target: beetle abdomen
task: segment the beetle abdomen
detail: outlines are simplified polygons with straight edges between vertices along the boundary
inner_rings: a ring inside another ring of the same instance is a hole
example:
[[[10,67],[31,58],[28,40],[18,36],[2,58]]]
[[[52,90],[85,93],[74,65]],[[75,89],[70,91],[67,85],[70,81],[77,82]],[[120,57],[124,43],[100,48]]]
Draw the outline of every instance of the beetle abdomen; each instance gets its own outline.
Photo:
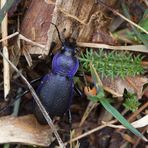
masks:
[[[41,83],[42,83],[39,87],[37,91],[37,93],[43,105],[51,117],[57,116],[61,116],[69,109],[71,102],[72,98],[73,84],[73,80],[68,78],[67,77],[56,74],[50,73],[45,76]],[[40,112],[38,107],[36,105],[35,108],[35,113],[39,121],[44,122],[44,117],[43,116],[41,112]],[[40,120],[42,120],[43,118],[43,121]]]

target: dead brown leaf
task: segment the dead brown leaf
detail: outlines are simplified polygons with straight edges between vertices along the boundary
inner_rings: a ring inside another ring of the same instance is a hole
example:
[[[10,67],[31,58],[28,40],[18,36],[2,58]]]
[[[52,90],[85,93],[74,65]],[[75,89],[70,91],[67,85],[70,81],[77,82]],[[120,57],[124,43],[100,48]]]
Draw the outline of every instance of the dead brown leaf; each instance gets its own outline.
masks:
[[[131,86],[133,87],[135,92],[136,92],[138,98],[140,99],[142,97],[143,91],[143,86],[148,83],[148,78],[140,76],[136,76],[138,77],[127,77],[126,79],[127,81],[130,85]]]
[[[104,87],[104,89],[117,97],[122,97],[123,95],[124,89],[126,89],[130,92],[132,93],[136,93],[139,100],[142,97],[143,93],[143,88],[144,84],[148,83],[148,79],[145,77],[140,76],[136,76],[134,77],[126,77],[125,79],[117,78],[113,79],[109,78],[105,78],[102,80]]]
[[[29,145],[47,146],[49,146],[53,140],[51,128],[50,130],[49,126],[45,126],[41,125],[38,123],[33,115],[26,115],[28,116],[16,117],[9,116],[1,117],[0,120],[0,144],[7,143],[21,143]]]

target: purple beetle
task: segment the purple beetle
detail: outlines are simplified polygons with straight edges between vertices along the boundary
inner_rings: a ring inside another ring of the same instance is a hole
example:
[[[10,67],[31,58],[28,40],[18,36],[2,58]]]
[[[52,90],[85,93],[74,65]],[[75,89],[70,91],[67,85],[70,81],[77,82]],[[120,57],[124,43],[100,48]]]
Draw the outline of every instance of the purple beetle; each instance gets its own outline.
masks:
[[[63,116],[69,109],[72,101],[74,84],[73,83],[73,78],[79,67],[79,62],[77,58],[75,56],[75,51],[76,49],[75,44],[68,42],[64,42],[63,45],[62,51],[58,52],[53,58],[52,64],[52,68],[51,72],[46,75],[45,76],[42,80],[37,90],[37,93],[42,103],[49,114],[51,118],[55,116]],[[46,123],[45,119],[44,118],[37,105],[35,107],[35,115],[40,123]]]

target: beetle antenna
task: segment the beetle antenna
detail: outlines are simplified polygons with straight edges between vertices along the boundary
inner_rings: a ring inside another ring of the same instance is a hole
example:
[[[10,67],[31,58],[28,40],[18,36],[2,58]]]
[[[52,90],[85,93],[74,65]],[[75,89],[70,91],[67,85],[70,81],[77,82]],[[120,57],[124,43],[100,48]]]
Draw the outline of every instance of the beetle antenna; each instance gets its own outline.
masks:
[[[61,38],[59,30],[56,24],[55,24],[51,22],[52,25],[54,25],[57,31],[59,39],[62,44],[63,46],[64,44]]]

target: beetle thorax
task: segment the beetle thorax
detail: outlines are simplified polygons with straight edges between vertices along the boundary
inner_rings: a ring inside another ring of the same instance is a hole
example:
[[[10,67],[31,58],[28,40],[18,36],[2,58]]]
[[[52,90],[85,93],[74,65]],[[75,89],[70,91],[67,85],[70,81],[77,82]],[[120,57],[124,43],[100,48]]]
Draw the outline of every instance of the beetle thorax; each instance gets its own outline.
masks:
[[[55,73],[66,76],[71,77],[73,77],[77,71],[77,70],[79,66],[79,65],[78,61],[76,57],[72,55],[72,53],[67,50],[65,50],[65,51],[61,53],[61,52],[58,53],[54,56],[52,64],[52,71]]]

